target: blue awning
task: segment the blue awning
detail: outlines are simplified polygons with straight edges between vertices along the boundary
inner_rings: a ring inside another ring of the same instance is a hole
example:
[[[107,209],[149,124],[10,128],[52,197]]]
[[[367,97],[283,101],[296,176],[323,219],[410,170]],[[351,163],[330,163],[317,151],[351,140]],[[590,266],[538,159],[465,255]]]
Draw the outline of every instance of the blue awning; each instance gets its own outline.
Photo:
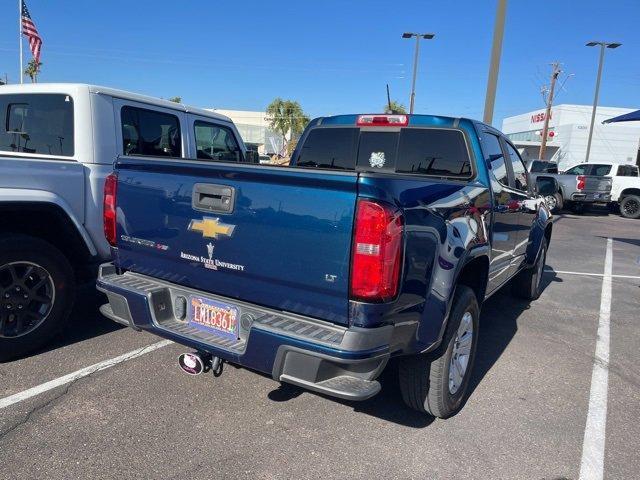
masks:
[[[640,121],[640,110],[639,110],[632,112],[605,120],[603,123],[612,123],[632,121]]]

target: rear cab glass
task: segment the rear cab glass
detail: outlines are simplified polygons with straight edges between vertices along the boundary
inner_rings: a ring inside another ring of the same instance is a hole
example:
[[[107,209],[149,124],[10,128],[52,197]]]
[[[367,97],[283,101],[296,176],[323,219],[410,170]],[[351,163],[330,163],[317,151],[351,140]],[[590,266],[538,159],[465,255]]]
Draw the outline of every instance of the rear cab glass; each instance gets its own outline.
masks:
[[[69,157],[74,156],[74,107],[72,96],[65,94],[34,93],[26,94],[0,95],[0,151],[51,155]]]
[[[328,168],[374,172],[428,175],[442,177],[468,178],[473,174],[466,140],[463,133],[458,129],[410,127],[390,130],[386,129],[361,129],[353,127],[319,127],[310,130],[304,140],[294,166],[301,167]]]
[[[300,167],[332,168],[353,170],[355,167],[355,157],[357,150],[357,142],[359,131],[355,128],[316,128],[309,132],[301,148],[296,165]]]
[[[535,173],[558,173],[557,164],[550,162],[534,160],[531,165],[530,172]]]

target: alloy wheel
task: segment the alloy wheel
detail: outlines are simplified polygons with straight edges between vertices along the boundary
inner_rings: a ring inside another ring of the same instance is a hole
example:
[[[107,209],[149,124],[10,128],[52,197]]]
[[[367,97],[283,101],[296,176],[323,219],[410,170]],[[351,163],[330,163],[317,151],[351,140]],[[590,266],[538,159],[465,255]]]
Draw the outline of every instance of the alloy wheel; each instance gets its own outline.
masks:
[[[449,391],[451,395],[455,395],[458,391],[463,383],[469,363],[473,339],[473,318],[472,313],[467,311],[462,318],[455,337],[449,368]]]
[[[46,269],[35,263],[23,261],[0,265],[0,338],[16,338],[27,334],[38,328],[48,317],[53,307],[55,299],[55,287],[52,277]]]
[[[557,207],[557,199],[554,195],[551,195],[544,197],[545,202],[549,210],[552,211]]]
[[[625,215],[632,217],[636,215],[637,215],[640,210],[640,203],[634,199],[630,199],[625,202],[623,208]]]

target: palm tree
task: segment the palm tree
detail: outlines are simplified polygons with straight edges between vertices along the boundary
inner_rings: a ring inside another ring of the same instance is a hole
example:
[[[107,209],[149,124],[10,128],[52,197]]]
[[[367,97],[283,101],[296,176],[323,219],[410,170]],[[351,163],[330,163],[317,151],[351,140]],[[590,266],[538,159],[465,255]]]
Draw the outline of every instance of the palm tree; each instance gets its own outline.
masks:
[[[169,101],[176,103],[182,103],[182,98],[179,96],[175,96],[170,98],[169,97]]]
[[[404,105],[396,101],[391,100],[389,104],[385,105],[384,109],[387,113],[394,114],[405,114],[407,113],[406,108]]]
[[[38,61],[37,63],[35,59],[29,60],[29,62],[24,72],[31,79],[32,83],[37,83],[37,77],[40,72],[43,63]]]
[[[288,154],[288,145],[294,137],[300,134],[309,122],[309,118],[304,112],[300,104],[296,101],[282,99],[278,97],[271,102],[267,108],[266,112],[269,119],[270,128],[281,135],[283,139],[283,148],[281,153],[283,156]]]

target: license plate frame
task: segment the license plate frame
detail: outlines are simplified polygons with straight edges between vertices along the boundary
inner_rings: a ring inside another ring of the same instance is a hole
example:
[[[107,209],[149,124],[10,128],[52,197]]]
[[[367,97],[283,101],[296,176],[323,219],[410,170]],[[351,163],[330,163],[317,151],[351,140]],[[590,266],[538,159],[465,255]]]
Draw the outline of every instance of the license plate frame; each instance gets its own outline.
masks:
[[[188,317],[189,325],[200,330],[226,339],[235,340],[239,339],[239,327],[240,313],[239,308],[233,305],[206,297],[192,294],[189,298],[189,310]]]

